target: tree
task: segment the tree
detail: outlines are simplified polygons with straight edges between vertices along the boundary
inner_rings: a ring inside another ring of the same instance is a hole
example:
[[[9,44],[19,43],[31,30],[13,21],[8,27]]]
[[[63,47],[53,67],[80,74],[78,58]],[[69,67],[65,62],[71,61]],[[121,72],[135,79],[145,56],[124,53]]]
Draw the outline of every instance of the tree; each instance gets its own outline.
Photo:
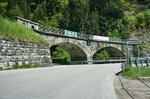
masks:
[[[54,27],[58,27],[59,29],[59,21],[61,21],[63,17],[64,16],[60,13],[57,14],[51,17],[51,20],[48,19],[48,17],[44,17],[44,18],[43,22],[42,20],[38,20],[38,24],[39,22],[40,24],[49,26]]]
[[[100,59],[109,58],[110,57],[109,53],[105,50],[101,50],[101,51],[96,53],[94,56],[96,59]]]
[[[63,63],[64,64],[72,62],[71,61],[71,56],[67,53],[69,52],[67,52],[63,49],[61,47],[55,46],[51,48],[51,51],[52,59],[55,60],[56,63]]]
[[[7,12],[6,8],[8,4],[8,2],[0,2],[0,13],[2,16],[6,16],[6,12]]]
[[[16,16],[23,17],[23,15],[18,5],[16,4],[13,9],[9,10],[8,14],[10,18],[14,19]]]
[[[46,16],[47,18],[47,14],[46,11],[47,13],[46,5],[46,1],[43,1],[42,4],[38,4],[37,8],[35,9],[33,15],[33,19],[32,20],[36,22],[39,22],[37,21],[42,20],[43,21]]]
[[[96,8],[93,12],[92,10],[92,14],[91,12],[90,17],[88,22],[88,26],[86,27],[86,31],[89,35],[90,34],[100,35],[100,31],[101,33],[99,26],[99,13]]]

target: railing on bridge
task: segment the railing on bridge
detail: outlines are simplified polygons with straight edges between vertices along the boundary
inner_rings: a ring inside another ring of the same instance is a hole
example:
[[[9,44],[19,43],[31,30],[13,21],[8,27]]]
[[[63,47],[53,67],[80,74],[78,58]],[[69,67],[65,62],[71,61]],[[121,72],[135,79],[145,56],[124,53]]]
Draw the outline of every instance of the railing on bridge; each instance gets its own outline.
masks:
[[[52,34],[65,35],[65,30],[63,29],[50,27],[50,26],[39,25],[39,31],[50,33]],[[77,33],[77,37],[83,39],[92,39],[92,35],[90,34]],[[73,31],[72,30],[72,32],[73,32]]]
[[[38,27],[39,31],[48,33],[53,34],[62,35],[67,36],[65,34],[65,30],[63,29],[55,28],[48,26],[40,25],[38,26],[39,28]],[[86,39],[90,40],[94,40],[97,41],[97,40],[93,39],[93,35],[91,34],[77,33],[77,38]],[[125,43],[128,41],[126,39],[114,38],[109,38],[108,42],[118,42]],[[107,40],[104,41],[107,42]],[[99,41],[101,40],[98,40],[98,42]],[[103,41],[102,39],[101,41]]]

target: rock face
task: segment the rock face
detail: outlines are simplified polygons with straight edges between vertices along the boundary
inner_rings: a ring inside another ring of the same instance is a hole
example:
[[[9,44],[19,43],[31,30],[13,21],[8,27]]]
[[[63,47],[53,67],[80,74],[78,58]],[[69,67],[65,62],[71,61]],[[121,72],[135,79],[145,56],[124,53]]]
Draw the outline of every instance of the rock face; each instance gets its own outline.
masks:
[[[13,40],[9,38],[0,37],[0,68],[4,68],[3,69],[7,68],[11,68],[16,64],[20,65],[20,66],[24,64],[39,64],[41,66],[47,66],[51,65],[51,59],[49,46],[50,45],[41,43],[33,42],[24,42],[17,40]]]
[[[139,40],[144,41],[145,44],[144,45],[143,52],[145,56],[146,56],[150,55],[150,27],[149,29],[143,28],[144,29],[137,30],[132,32],[130,36],[130,39],[133,40]]]

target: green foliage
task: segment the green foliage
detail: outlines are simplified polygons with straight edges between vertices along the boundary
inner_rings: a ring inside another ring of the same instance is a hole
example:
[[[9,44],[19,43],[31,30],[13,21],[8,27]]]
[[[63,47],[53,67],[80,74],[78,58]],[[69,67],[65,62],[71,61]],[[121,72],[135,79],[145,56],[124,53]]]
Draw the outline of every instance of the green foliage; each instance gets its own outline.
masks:
[[[31,30],[24,26],[24,25],[17,22],[13,22],[3,18],[0,16],[0,35],[3,36],[7,36],[14,39],[18,39],[24,41],[32,41],[41,42],[48,43],[48,41],[43,38],[42,37],[37,35]]]
[[[0,67],[0,71],[4,70],[2,69],[4,68]]]
[[[69,52],[67,52],[63,49],[59,47],[55,46],[53,46],[55,47],[51,49],[51,51],[52,55],[51,53],[53,62],[58,63],[66,64],[71,62],[71,56],[67,53]]]
[[[13,9],[9,10],[8,15],[11,16],[11,17],[13,20],[16,16],[23,17],[23,15],[18,5],[15,5]]]
[[[130,37],[130,33],[135,30],[139,28],[148,28],[150,21],[150,4],[149,0],[2,0],[0,3],[0,12],[2,16],[8,17],[13,20],[15,16],[19,16],[37,22],[41,24],[59,28],[66,29],[78,32],[97,35],[105,36],[128,39]]]
[[[3,70],[13,70],[14,69],[38,68],[41,67],[39,64],[35,63],[34,64],[26,64],[23,62],[23,64],[21,65],[18,64],[18,62],[16,62],[16,64],[12,68],[3,69],[0,67],[0,71],[3,71]],[[43,66],[42,67],[43,67]]]
[[[55,27],[59,27],[59,21],[61,21],[63,17],[64,16],[60,13],[57,14],[53,16],[52,17],[50,21],[47,17],[44,17],[44,21],[38,20],[38,23],[44,25]]]
[[[33,17],[33,21],[39,22],[37,21],[41,20],[44,20],[44,16],[45,18],[47,16],[46,9],[46,1],[43,1],[42,4],[38,4],[36,9],[34,10]]]
[[[136,29],[136,25],[138,24],[138,20],[137,20],[136,16],[127,16],[123,19],[125,20],[127,24],[127,28],[128,30],[132,30]]]
[[[16,61],[16,63],[13,67],[13,69],[18,69],[19,67],[18,63]]]
[[[8,4],[8,2],[0,2],[0,13],[2,16],[6,16],[7,9],[6,8]]]
[[[97,54],[93,56],[97,59],[101,59],[108,58],[110,57],[109,53],[105,50],[103,50],[101,51],[97,53],[95,53]]]
[[[137,79],[138,79],[139,71],[139,67],[134,67],[126,66],[125,70],[122,75],[123,76],[128,78]],[[141,67],[141,76],[144,77],[149,77],[150,75],[150,68],[146,67]]]

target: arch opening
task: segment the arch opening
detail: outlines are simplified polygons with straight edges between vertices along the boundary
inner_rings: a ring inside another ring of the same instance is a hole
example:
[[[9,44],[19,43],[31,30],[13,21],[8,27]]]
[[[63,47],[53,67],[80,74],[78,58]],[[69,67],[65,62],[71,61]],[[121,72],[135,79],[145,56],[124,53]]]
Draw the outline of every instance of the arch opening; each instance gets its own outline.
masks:
[[[108,59],[106,58],[110,59],[113,58],[114,59],[125,58],[125,56],[123,52],[118,49],[114,47],[106,47],[99,49],[93,56],[93,60],[104,59]]]
[[[31,29],[35,29],[34,24],[33,26],[32,24]]]
[[[66,64],[70,63],[72,61],[80,61],[87,60],[87,56],[86,54],[81,48],[74,44],[66,42],[62,42],[64,43],[61,43],[54,45],[50,47],[51,53],[51,55],[53,63],[57,63]]]

